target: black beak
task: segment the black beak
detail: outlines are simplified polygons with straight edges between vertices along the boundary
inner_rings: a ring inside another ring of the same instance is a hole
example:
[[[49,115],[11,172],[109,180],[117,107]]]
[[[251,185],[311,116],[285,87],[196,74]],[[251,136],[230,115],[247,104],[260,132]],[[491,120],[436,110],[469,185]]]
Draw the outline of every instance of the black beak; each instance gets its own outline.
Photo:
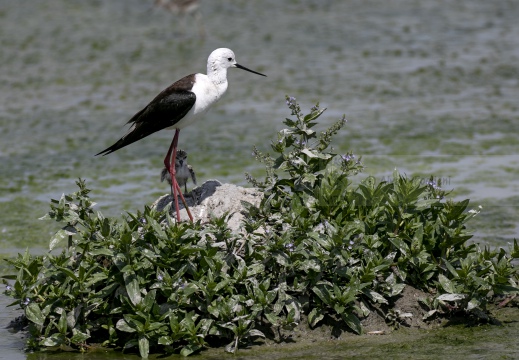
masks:
[[[237,64],[235,64],[235,68],[236,67],[240,69],[245,70],[252,73],[263,76],[267,77],[266,76],[266,75],[260,73],[249,69],[241,65]]]

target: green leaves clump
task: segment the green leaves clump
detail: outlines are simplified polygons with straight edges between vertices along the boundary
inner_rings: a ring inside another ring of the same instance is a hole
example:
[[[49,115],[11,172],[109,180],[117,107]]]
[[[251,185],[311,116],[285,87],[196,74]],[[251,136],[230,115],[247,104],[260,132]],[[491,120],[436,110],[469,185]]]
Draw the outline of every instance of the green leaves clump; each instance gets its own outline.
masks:
[[[517,293],[517,270],[512,264],[512,259],[517,258],[517,243],[508,255],[504,250],[493,252],[467,242],[472,236],[465,225],[479,210],[467,210],[469,200],[457,202],[443,199],[447,194],[432,179],[424,184],[420,178],[408,178],[395,171],[392,182],[377,182],[370,176],[357,185],[352,185],[351,176],[363,170],[362,163],[351,152],[341,156],[328,149],[332,138],[345,124],[344,117],[319,136],[312,128],[316,125],[315,120],[325,111],[316,104],[308,115],[303,115],[294,98],[287,96],[287,104],[296,120],[286,119],[285,124],[290,127],[279,132],[277,141],[271,145],[277,157],[256,152],[257,158],[266,164],[266,177],[264,181],[252,180],[264,190],[265,196],[259,208],[254,211],[254,229],[260,222],[269,232],[268,242],[278,243],[283,261],[275,261],[280,255],[274,252],[272,264],[267,267],[282,274],[290,289],[300,288],[309,299],[303,305],[308,309],[310,326],[314,326],[328,315],[339,316],[352,331],[361,333],[360,319],[368,313],[370,304],[378,303],[389,304],[394,297],[400,294],[406,283],[437,295],[429,306],[437,313],[443,310],[470,311],[483,309],[492,296]]]
[[[30,323],[30,348],[67,349],[71,347],[86,351],[92,343],[123,349],[138,348],[141,357],[147,357],[150,351],[178,352],[186,356],[207,346],[207,338],[213,338],[217,344],[222,341],[231,341],[231,350],[235,350],[241,341],[264,334],[253,327],[261,309],[251,310],[254,305],[243,293],[256,282],[255,276],[264,269],[262,264],[246,267],[244,260],[235,253],[238,238],[230,233],[223,219],[218,219],[206,226],[188,223],[174,224],[168,215],[155,212],[148,208],[142,213],[119,220],[106,218],[92,210],[85,183],[79,180],[80,191],[52,202],[48,216],[73,228],[71,244],[58,255],[48,254],[42,257],[32,257],[27,253],[9,261],[18,274],[6,277],[15,283],[6,291],[23,310]],[[53,248],[57,244],[54,236],[50,243]]]
[[[492,296],[517,293],[517,272],[511,261],[519,256],[517,241],[509,251],[484,249],[469,242],[467,223],[479,211],[467,210],[469,201],[444,200],[446,193],[432,181],[426,183],[394,173],[392,182],[377,183],[371,176],[354,186],[351,177],[364,169],[361,160],[352,153],[338,154],[330,147],[332,139],[346,123],[344,117],[320,134],[315,131],[316,121],[325,111],[317,105],[305,116],[294,98],[286,97],[293,118],[284,120],[287,128],[279,132],[271,147],[276,156],[255,151],[256,158],[265,164],[266,175],[263,181],[247,178],[265,193],[260,205],[245,204],[248,214],[241,234],[231,233],[226,224],[226,217],[216,218],[207,224],[175,223],[167,212],[159,213],[149,208],[121,219],[107,218],[95,211],[84,181],[78,180],[79,191],[52,201],[47,218],[60,222],[61,229],[49,240],[51,250],[67,244],[61,253],[34,257],[26,253],[8,261],[17,273],[5,277],[6,291],[24,311],[29,324],[28,346],[32,349],[90,350],[94,343],[123,350],[136,349],[144,359],[150,352],[177,353],[187,356],[209,346],[221,346],[233,353],[256,338],[268,337],[283,340],[283,333],[306,321],[312,328],[331,319],[341,322],[354,333],[362,333],[361,320],[377,307],[387,308],[386,320],[397,326],[408,314],[391,309],[391,305],[408,284],[427,291],[432,297],[423,301],[430,307],[429,316],[449,311],[482,312]]]

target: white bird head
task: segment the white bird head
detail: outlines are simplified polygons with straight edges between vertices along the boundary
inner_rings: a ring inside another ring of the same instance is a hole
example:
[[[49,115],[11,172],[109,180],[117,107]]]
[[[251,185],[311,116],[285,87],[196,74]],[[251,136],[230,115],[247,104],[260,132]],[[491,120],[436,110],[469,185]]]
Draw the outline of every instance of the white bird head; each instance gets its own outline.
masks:
[[[233,67],[239,68],[261,76],[267,76],[260,73],[249,69],[237,63],[234,52],[227,48],[218,48],[211,53],[208,59],[208,73],[212,71],[219,72],[223,70],[228,68]]]

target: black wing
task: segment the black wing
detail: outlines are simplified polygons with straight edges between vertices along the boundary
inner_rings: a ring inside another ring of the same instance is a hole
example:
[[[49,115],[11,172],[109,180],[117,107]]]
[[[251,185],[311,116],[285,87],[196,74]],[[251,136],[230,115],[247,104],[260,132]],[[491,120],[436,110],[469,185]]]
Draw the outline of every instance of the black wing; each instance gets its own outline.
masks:
[[[173,126],[186,115],[196,102],[196,95],[190,91],[194,82],[194,74],[186,77],[178,81],[163,91],[152,100],[147,106],[132,117],[127,123],[132,125],[127,133],[113,145],[95,155],[106,155],[135,142],[163,129]]]

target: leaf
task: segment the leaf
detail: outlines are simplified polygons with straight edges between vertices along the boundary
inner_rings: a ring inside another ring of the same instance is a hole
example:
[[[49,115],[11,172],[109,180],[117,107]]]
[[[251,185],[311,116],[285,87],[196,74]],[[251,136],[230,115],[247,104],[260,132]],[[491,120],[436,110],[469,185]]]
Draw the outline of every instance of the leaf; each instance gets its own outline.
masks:
[[[61,229],[57,231],[51,239],[49,245],[49,250],[54,250],[63,240],[68,239],[69,234],[68,234],[66,230],[62,229]]]
[[[275,314],[271,313],[265,313],[264,315],[266,318],[272,325],[277,326],[279,325],[279,321],[280,319]]]
[[[73,209],[73,204],[70,204],[70,208],[69,210],[64,212],[63,220],[68,222],[69,223],[73,223],[79,220],[80,220],[79,214],[75,211],[71,210]]]
[[[331,305],[331,296],[328,289],[323,285],[317,285],[313,287],[312,290],[325,304],[330,305]]]
[[[360,335],[362,332],[362,326],[359,319],[353,314],[352,313],[346,314],[348,313],[344,312],[340,314],[342,318],[345,321],[346,325],[356,333]]]
[[[314,184],[317,180],[317,176],[311,173],[307,174],[304,174],[303,179],[302,179],[304,183],[309,183],[312,187]],[[315,202],[314,200],[313,202]],[[305,204],[306,206],[306,203]]]
[[[186,297],[188,297],[199,290],[197,286],[194,284],[190,283],[186,285],[185,285],[183,289],[182,290],[183,295]]]
[[[324,313],[323,315],[322,309],[318,308],[313,308],[311,312],[309,313],[308,318],[309,325],[313,328],[319,322],[324,318]]]
[[[463,299],[467,296],[463,294],[455,294],[451,293],[449,294],[443,294],[437,297],[437,300],[444,301],[458,301]]]
[[[145,358],[144,359],[148,358],[149,352],[149,342],[147,338],[143,335],[141,335],[138,340],[139,350],[141,358]]]
[[[131,348],[138,345],[138,344],[137,340],[133,339],[132,339],[128,341],[124,344],[123,350],[124,349],[126,349]]]
[[[146,216],[146,220],[148,223],[153,229],[156,236],[160,239],[165,240],[167,239],[167,235],[165,231],[163,230],[161,226],[156,220],[149,216]]]
[[[105,298],[106,297],[113,293],[116,289],[123,285],[121,285],[116,282],[113,282],[105,287],[105,288],[102,289],[95,295],[101,298]]]
[[[494,292],[501,295],[504,294],[510,294],[517,293],[519,292],[519,288],[509,285],[495,285],[493,288]]]
[[[384,304],[388,304],[388,301],[380,294],[374,291],[369,291],[369,294],[373,299],[376,302]]]
[[[157,342],[160,345],[165,345],[165,346],[173,344],[173,340],[168,336],[160,336]]]
[[[438,278],[440,284],[445,291],[452,294],[456,292],[456,288],[453,282],[447,278],[442,274],[440,274]]]
[[[394,284],[391,290],[390,296],[392,296],[392,297],[400,294],[404,289],[406,285],[404,283]]]
[[[345,309],[345,307],[344,306],[339,304],[335,304],[333,307],[333,308],[337,314],[341,314],[344,313]]]
[[[180,355],[185,357],[201,349],[201,345],[195,344],[190,344],[182,348],[181,352],[180,350]]]
[[[455,278],[459,278],[459,275],[455,268],[445,259],[443,260],[445,265],[449,271]]]
[[[70,278],[74,280],[75,282],[79,283],[80,281],[73,271],[67,268],[63,267],[61,267],[57,266],[58,269],[63,272]]]
[[[104,280],[108,278],[108,274],[102,272],[98,272],[89,277],[87,275],[88,281],[84,283],[85,287],[88,287],[99,282]],[[96,269],[93,266],[90,271],[89,269],[89,272]]]
[[[359,305],[360,310],[361,314],[365,317],[367,317],[371,312],[366,304],[364,300],[362,300]]]
[[[64,311],[61,312],[60,318],[58,322],[58,329],[61,334],[66,335],[67,331],[67,319],[66,312]]]
[[[460,216],[464,211],[468,205],[470,201],[469,199],[465,199],[465,200],[459,202],[453,203],[452,204],[449,208],[449,212],[446,217],[450,220],[455,220],[459,218]]]
[[[108,256],[110,257],[114,255],[114,251],[106,247],[101,247],[88,252],[91,256],[103,255]]]
[[[306,115],[305,114],[304,120],[309,122],[314,120],[321,116],[321,115],[325,110],[326,112],[326,108],[323,108],[316,111],[310,113]]]
[[[122,275],[124,276],[125,285],[128,296],[131,302],[134,306],[138,305],[141,301],[142,299],[141,295],[138,281],[136,276],[135,273],[131,272],[126,272]]]
[[[82,309],[82,305],[79,305],[77,306],[67,314],[67,324],[69,328],[73,329],[75,326],[78,318],[80,314]]]
[[[300,269],[308,273],[310,269],[311,270],[312,270],[318,273],[319,273],[322,271],[321,266],[317,259],[310,259],[306,261],[305,261],[300,265]]]
[[[519,247],[517,241],[517,239],[514,239],[514,243],[512,247],[512,245],[510,245],[510,256],[515,259],[519,258]]]
[[[147,331],[152,331],[160,328],[167,325],[163,324],[165,323],[159,322],[153,322],[148,326]]]
[[[291,262],[286,253],[280,252],[278,251],[272,254],[272,255],[279,265],[286,266]]]
[[[480,305],[481,302],[477,299],[475,298],[473,298],[468,302],[466,310],[469,311],[476,308]]]
[[[300,321],[300,313],[301,315],[300,307],[300,303],[293,298],[288,298],[285,304],[286,309],[288,310],[289,314],[293,314],[292,319],[294,322],[299,323]]]
[[[438,310],[434,309],[436,310],[431,310],[429,311],[424,315],[422,319],[425,320],[426,320],[438,312]]]
[[[419,223],[416,227],[415,233],[411,242],[411,249],[414,253],[418,252],[422,249],[423,233],[423,224]]]
[[[405,256],[407,256],[408,251],[409,253],[409,248],[405,242],[401,239],[397,237],[390,237],[389,239],[392,244]]]
[[[83,343],[88,339],[90,338],[90,335],[87,334],[80,331],[76,329],[73,329],[73,335],[70,341],[75,344],[79,344]]]
[[[38,304],[34,302],[31,302],[25,309],[25,315],[29,321],[30,321],[36,324],[36,325],[43,326],[45,319]]]
[[[64,337],[62,334],[58,333],[55,333],[45,339],[40,343],[45,346],[52,347],[60,345],[64,343]]]
[[[135,329],[129,326],[125,319],[120,319],[116,324],[116,328],[121,331],[126,332],[132,333],[136,331]]]
[[[399,318],[401,319],[408,318],[412,318],[413,316],[413,314],[408,312],[407,313],[403,312],[400,312],[398,315]]]
[[[40,220],[50,220],[54,218],[54,215],[51,215],[51,212],[48,213],[43,216],[37,219]],[[51,200],[52,202],[52,199]]]
[[[301,151],[301,152],[311,158],[317,158],[326,160],[330,158],[331,156],[330,154],[326,154],[310,149],[306,148],[302,150]]]
[[[150,291],[145,295],[143,303],[144,303],[145,311],[149,312],[155,302],[156,291],[155,289]]]
[[[266,336],[265,337],[264,333],[257,329],[252,329],[250,330],[249,331],[249,336],[253,336],[265,338]]]
[[[237,338],[230,343],[225,346],[225,352],[234,354],[236,351],[237,345],[236,347]]]
[[[213,290],[216,294],[217,293],[222,289],[227,286],[230,282],[230,279],[227,279],[223,280],[216,285]]]

